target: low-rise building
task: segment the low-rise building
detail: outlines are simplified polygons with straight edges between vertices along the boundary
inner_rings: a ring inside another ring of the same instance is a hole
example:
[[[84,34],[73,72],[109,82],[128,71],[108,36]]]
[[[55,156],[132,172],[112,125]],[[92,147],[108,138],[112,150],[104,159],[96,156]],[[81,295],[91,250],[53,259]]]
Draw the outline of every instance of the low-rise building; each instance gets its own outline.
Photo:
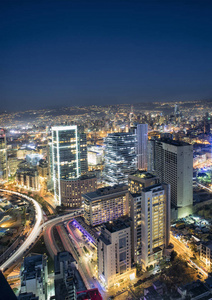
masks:
[[[31,293],[35,295],[40,300],[46,300],[47,298],[47,283],[48,279],[47,262],[46,257],[43,255],[32,255],[34,256],[26,257],[24,258],[23,269],[21,273],[21,284],[20,295],[23,294]]]
[[[212,241],[207,241],[209,242],[201,243],[200,246],[200,260],[204,262],[205,264],[207,264],[205,265],[210,267],[212,263]]]
[[[29,189],[36,191],[37,191],[40,189],[38,172],[36,166],[32,166],[30,165],[25,161],[21,163],[20,163],[17,170],[16,175],[16,184],[24,188]]]
[[[93,192],[89,193],[83,195],[84,207],[84,216],[85,222],[89,225],[94,226],[114,220],[129,214],[129,198],[128,185],[116,185],[112,187],[107,187],[99,189]]]
[[[54,260],[55,278],[54,282],[55,290],[55,298],[58,300],[68,299],[71,300],[76,300],[77,298],[76,293],[76,289],[74,281],[75,281],[75,269],[76,267],[74,259],[72,257],[69,252],[60,252],[55,256]]]

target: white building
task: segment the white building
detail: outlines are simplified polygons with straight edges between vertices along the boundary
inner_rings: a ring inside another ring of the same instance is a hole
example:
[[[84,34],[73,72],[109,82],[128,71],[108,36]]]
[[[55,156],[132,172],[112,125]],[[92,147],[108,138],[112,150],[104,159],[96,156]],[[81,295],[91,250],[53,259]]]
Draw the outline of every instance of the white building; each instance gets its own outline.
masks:
[[[164,248],[168,246],[170,238],[170,186],[166,184],[155,184],[143,189],[141,193],[131,194],[131,207],[132,229],[132,257],[135,262],[142,265],[142,267],[144,270],[149,266],[157,264],[162,257]]]
[[[188,215],[192,213],[193,201],[193,146],[187,143],[173,140],[165,138],[158,140],[151,140],[152,146],[151,148],[153,152],[151,156],[153,161],[152,167],[154,172],[159,178],[161,183],[166,183],[171,185],[171,201],[173,205],[177,211],[177,218],[181,218]]]
[[[21,285],[20,294],[32,293],[37,297],[39,297],[39,300],[46,300],[48,299],[47,294],[47,283],[48,279],[47,262],[46,258],[42,255],[34,255],[36,256],[25,257],[23,266],[24,268],[21,274]]]
[[[135,271],[131,269],[131,243],[130,222],[129,218],[123,221],[120,219],[111,223],[106,223],[102,229],[101,234],[98,240],[97,248],[98,260],[98,275],[101,282],[106,288],[119,285],[121,281],[122,282],[127,281],[135,277]]]

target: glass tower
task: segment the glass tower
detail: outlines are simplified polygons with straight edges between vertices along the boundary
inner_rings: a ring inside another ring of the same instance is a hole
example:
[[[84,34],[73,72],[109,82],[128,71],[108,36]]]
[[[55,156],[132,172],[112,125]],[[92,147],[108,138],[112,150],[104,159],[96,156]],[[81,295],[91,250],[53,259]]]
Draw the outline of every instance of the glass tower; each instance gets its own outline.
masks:
[[[6,141],[6,137],[5,133],[3,129],[0,129],[0,180],[7,180],[7,150]]]
[[[123,132],[121,133],[113,133],[109,134],[105,139],[105,157],[104,178],[105,182],[111,185],[126,183],[128,182],[128,174],[136,170],[137,163],[136,154],[136,147],[137,141],[135,133],[129,133]]]
[[[52,154],[53,176],[55,199],[60,206],[61,204],[61,193],[60,180],[72,180],[78,178],[82,174],[86,173],[87,169],[87,157],[86,134],[80,134],[76,125],[72,126],[64,126],[52,127]]]

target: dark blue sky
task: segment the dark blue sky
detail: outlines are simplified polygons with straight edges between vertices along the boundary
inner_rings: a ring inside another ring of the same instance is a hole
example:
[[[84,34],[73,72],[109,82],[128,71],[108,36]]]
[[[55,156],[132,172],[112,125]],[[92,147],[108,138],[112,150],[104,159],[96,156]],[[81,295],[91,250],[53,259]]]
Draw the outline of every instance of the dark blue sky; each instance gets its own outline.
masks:
[[[77,105],[124,103],[171,100],[191,100],[212,98],[212,2],[204,0],[176,1],[172,0],[162,1],[132,1],[99,0],[75,1],[68,0],[48,1],[31,0],[21,1],[0,0],[0,110],[20,110],[60,105],[68,106]]]

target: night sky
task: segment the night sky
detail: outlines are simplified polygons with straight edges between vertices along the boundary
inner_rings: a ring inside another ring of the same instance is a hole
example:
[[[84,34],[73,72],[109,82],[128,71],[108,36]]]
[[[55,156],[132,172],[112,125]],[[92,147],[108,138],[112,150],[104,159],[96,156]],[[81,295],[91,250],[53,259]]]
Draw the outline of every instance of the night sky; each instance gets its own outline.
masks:
[[[212,99],[212,1],[201,0],[179,1],[170,0],[164,1],[132,1],[99,0],[75,1],[68,0],[48,1],[31,0],[23,1],[0,0],[0,110],[22,110],[62,106],[125,103],[131,103],[153,101],[166,101]]]

